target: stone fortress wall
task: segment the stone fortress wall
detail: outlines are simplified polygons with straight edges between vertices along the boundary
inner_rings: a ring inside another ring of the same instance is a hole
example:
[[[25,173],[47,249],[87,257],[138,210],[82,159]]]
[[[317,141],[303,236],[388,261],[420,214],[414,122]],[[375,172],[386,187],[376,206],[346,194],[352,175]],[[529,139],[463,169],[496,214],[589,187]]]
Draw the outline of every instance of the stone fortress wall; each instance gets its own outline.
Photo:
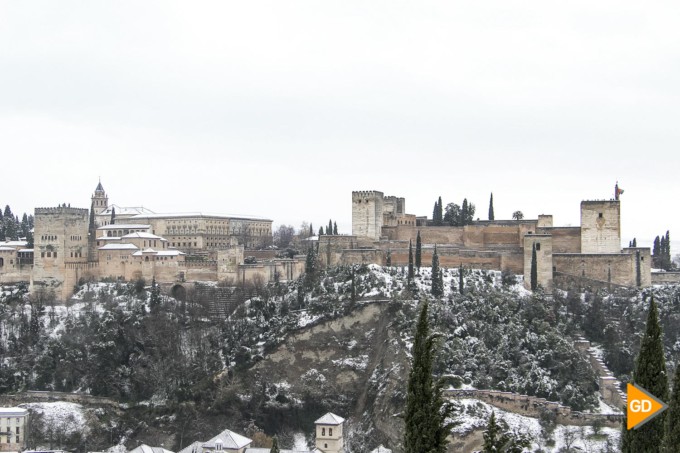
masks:
[[[537,219],[480,221],[462,227],[417,225],[407,220],[417,217],[405,212],[405,198],[385,195],[379,191],[354,191],[352,195],[352,236],[329,236],[319,241],[320,259],[324,265],[368,261],[385,264],[388,252],[393,265],[406,265],[408,261],[408,244],[411,240],[414,246],[419,232],[423,245],[422,263],[429,263],[435,243],[443,266],[467,266],[485,269],[507,270],[525,275],[525,286],[530,284],[532,249],[536,243],[538,283],[549,291],[553,285],[553,277],[560,275],[559,282],[577,279],[617,286],[642,287],[651,285],[651,251],[647,248],[621,248],[621,201],[617,198],[610,200],[589,200],[581,202],[581,225],[577,227],[555,227],[552,215],[540,215]],[[395,215],[401,216],[402,222],[389,220]]]

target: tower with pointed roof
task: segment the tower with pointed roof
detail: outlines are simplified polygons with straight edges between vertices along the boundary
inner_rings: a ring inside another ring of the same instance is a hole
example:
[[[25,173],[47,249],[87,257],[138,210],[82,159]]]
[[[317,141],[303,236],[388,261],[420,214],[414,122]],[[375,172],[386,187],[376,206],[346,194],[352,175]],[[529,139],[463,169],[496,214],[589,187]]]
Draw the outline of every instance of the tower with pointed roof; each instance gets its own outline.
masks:
[[[91,199],[92,199],[92,209],[94,210],[95,214],[99,214],[105,210],[108,206],[108,197],[102,185],[100,180]]]
[[[330,412],[315,421],[316,429],[316,448],[324,453],[344,453],[343,430],[345,419]]]

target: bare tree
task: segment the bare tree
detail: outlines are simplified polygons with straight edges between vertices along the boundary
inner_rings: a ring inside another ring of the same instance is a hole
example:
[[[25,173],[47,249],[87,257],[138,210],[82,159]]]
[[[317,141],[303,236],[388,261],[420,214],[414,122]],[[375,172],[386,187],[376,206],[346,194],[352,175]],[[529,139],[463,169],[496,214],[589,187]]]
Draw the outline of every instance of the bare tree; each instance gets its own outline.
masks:
[[[285,248],[289,246],[293,239],[295,234],[295,230],[293,226],[289,225],[280,225],[273,235],[274,246],[275,245],[280,248]]]

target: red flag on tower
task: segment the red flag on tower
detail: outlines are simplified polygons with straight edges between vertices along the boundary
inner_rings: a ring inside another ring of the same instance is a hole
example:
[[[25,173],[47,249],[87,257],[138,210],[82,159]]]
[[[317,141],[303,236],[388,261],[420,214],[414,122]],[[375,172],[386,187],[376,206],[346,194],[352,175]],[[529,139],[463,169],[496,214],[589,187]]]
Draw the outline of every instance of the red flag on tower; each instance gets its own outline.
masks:
[[[619,200],[619,196],[624,193],[624,190],[619,188],[618,183],[618,181],[617,180],[615,187],[615,200]]]

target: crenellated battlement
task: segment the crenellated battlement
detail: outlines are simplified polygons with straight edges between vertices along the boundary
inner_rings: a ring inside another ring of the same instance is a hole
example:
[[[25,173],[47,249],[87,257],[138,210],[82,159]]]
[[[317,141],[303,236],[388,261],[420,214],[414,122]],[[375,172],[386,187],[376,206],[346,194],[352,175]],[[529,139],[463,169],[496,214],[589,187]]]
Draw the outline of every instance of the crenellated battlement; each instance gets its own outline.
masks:
[[[63,214],[67,214],[82,215],[89,216],[89,210],[82,208],[75,208],[60,206],[58,207],[45,207],[35,208],[35,215]]]
[[[383,198],[384,194],[382,192],[373,190],[368,190],[370,191],[353,191],[352,194],[352,199],[355,200],[363,198],[371,198],[378,197]]]

